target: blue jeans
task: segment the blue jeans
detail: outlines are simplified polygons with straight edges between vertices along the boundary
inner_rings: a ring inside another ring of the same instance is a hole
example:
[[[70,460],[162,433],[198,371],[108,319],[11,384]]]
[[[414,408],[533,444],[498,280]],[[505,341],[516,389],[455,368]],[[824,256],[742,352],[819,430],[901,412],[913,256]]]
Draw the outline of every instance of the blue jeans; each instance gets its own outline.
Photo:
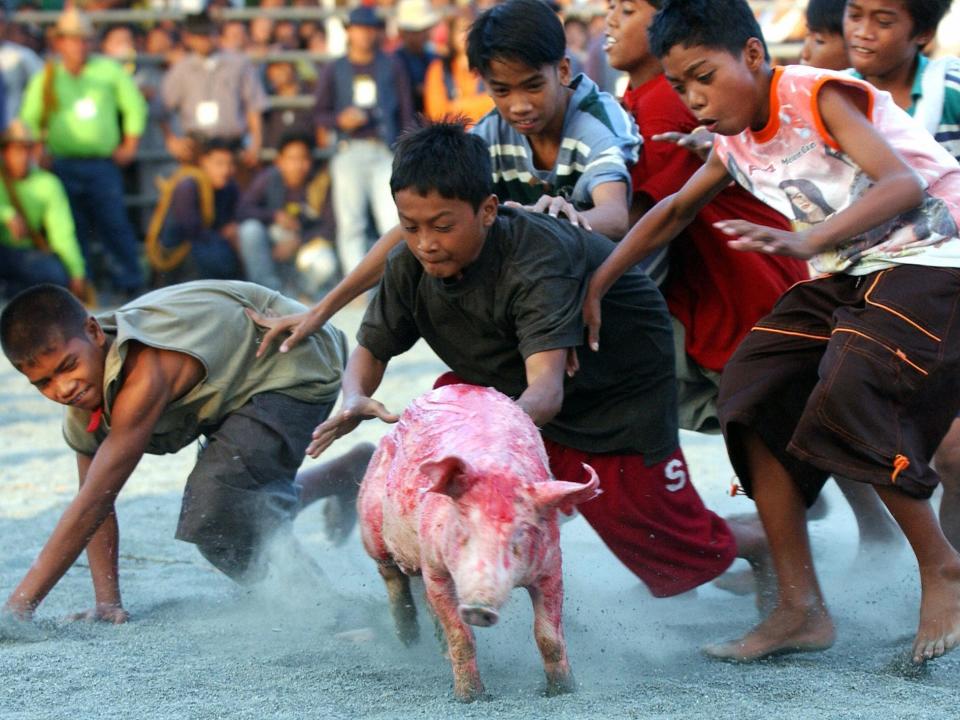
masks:
[[[109,254],[112,280],[116,290],[129,292],[143,288],[144,280],[139,258],[140,249],[124,205],[122,178],[118,166],[109,158],[55,158],[52,171],[63,181],[69,199],[76,227],[77,235],[89,266],[91,240],[97,236]]]
[[[0,244],[0,284],[5,285],[9,297],[31,286],[43,283],[50,283],[66,287],[69,280],[68,274],[63,264],[56,255],[42,252],[34,249],[20,249]]]

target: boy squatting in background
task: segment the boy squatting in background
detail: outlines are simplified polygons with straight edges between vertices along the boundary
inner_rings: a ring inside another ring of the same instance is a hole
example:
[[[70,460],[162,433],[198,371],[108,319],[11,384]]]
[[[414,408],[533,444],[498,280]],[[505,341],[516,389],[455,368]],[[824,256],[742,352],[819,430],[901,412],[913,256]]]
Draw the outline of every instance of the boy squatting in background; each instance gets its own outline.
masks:
[[[344,406],[316,431],[309,453],[318,453],[367,417],[393,422],[398,418],[372,398],[391,358],[407,351],[421,336],[461,382],[493,387],[514,399],[541,429],[553,474],[560,480],[584,481],[582,462],[592,466],[600,478],[602,494],[577,508],[614,553],[658,597],[676,595],[717,577],[739,554],[763,569],[766,547],[758,524],[727,523],[705,507],[690,480],[678,441],[673,346],[667,309],[653,282],[638,269],[623,275],[604,304],[613,319],[605,329],[605,351],[584,353],[581,305],[589,275],[615,247],[611,241],[562,220],[499,205],[491,181],[489,150],[483,140],[456,124],[437,124],[410,133],[398,142],[391,181],[405,243],[391,252],[384,275],[366,313],[344,376]]]
[[[771,69],[761,32],[745,0],[676,0],[665,2],[650,28],[651,51],[661,59],[668,79],[703,125],[718,135],[708,162],[680,191],[659,203],[636,224],[592,278],[584,306],[591,344],[597,343],[602,298],[610,285],[638,259],[635,247],[672,238],[734,177],[764,202],[790,213],[784,182],[803,180],[820,188],[836,213],[798,232],[776,230],[740,220],[720,223],[734,248],[809,258],[824,276],[794,286],[744,340],[724,370],[720,391],[720,418],[731,461],[749,495],[755,499],[769,542],[777,577],[777,605],[769,616],[741,639],[707,648],[709,655],[746,662],[777,653],[830,648],[836,633],[815,574],[804,515],[830,473],[872,484],[906,536],[918,559],[922,594],[919,627],[911,652],[915,663],[941,655],[960,643],[960,557],[944,536],[927,500],[939,480],[929,459],[960,408],[960,240],[957,229],[960,165],[883,93],[847,75],[797,66]]]
[[[347,346],[341,332],[328,324],[289,354],[255,358],[258,329],[244,311],[290,313],[303,307],[275,292],[244,282],[197,281],[155,291],[95,319],[65,289],[51,285],[36,286],[17,295],[0,315],[0,339],[5,356],[46,397],[66,406],[63,437],[76,452],[81,487],[30,569],[6,602],[4,610],[26,620],[86,547],[95,593],[95,608],[75,617],[120,623],[129,617],[121,602],[118,574],[118,529],[114,501],[144,453],[174,453],[204,434],[206,443],[187,481],[177,533],[178,539],[195,543],[203,556],[237,582],[259,580],[265,569],[257,556],[264,543],[277,532],[287,529],[299,509],[318,498],[337,493],[355,498],[358,482],[374,448],[366,443],[339,458],[296,475],[314,426],[327,417],[338,393]]]
[[[470,130],[484,139],[491,148],[494,189],[503,203],[521,203],[531,210],[565,218],[617,241],[629,227],[630,163],[634,163],[639,140],[633,121],[612,96],[602,91],[584,74],[571,79],[563,25],[553,10],[541,0],[508,0],[482,13],[470,29],[467,41],[469,64],[480,73],[496,107]],[[269,328],[261,353],[281,336],[290,333],[281,345],[282,352],[319,327],[343,306],[376,284],[383,271],[388,253],[404,240],[402,230],[397,226],[380,238],[360,264],[307,313],[278,319],[257,319]]]

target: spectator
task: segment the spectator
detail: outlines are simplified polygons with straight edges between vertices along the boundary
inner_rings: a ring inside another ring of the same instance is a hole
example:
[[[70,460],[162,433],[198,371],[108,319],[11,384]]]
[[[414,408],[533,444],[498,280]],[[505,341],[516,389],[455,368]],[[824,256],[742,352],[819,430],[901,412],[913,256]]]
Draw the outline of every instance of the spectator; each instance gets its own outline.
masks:
[[[10,32],[7,22],[5,5],[0,4],[0,67],[5,93],[5,109],[0,121],[3,127],[7,126],[18,114],[23,93],[30,78],[42,69],[43,63],[37,54],[32,50],[8,39]]]
[[[242,53],[246,51],[248,40],[246,25],[242,21],[236,20],[232,20],[224,23],[221,29],[220,38],[220,51]]]
[[[396,21],[401,44],[395,54],[405,70],[412,93],[414,112],[424,113],[424,85],[427,68],[438,57],[428,46],[430,31],[440,22],[440,18],[430,4],[429,0],[399,0],[396,6]]]
[[[76,236],[68,200],[62,184],[54,174],[32,166],[34,138],[24,125],[15,120],[0,137],[0,156],[2,160],[0,194],[0,283],[6,284],[6,293],[10,296],[34,284],[52,283],[67,287],[79,298],[85,299],[85,264]]]
[[[54,31],[60,61],[48,61],[43,70],[30,80],[23,98],[21,117],[30,129],[46,139],[47,148],[53,159],[52,169],[66,187],[78,236],[88,262],[94,233],[113,257],[110,269],[115,290],[126,295],[137,293],[144,286],[138,245],[125,208],[120,167],[133,161],[146,124],[147,104],[130,77],[116,61],[100,57],[89,57],[89,42],[93,33],[89,20],[76,10],[68,10],[60,16]]]
[[[314,112],[312,107],[299,107],[293,104],[287,105],[281,103],[283,99],[295,98],[303,93],[301,82],[292,63],[288,61],[272,62],[267,66],[266,75],[268,84],[279,104],[266,112],[264,118],[263,147],[277,149],[282,138],[290,134],[312,134],[314,130]]]
[[[348,16],[348,54],[324,67],[317,86],[316,122],[319,127],[337,131],[339,139],[337,151],[331,162],[334,210],[338,228],[337,246],[342,270],[345,275],[360,262],[366,251],[368,210],[372,210],[378,231],[381,235],[397,224],[397,215],[389,187],[392,161],[391,148],[401,130],[413,120],[411,96],[407,76],[399,62],[383,53],[378,46],[383,23],[372,8],[361,6],[353,9]]]
[[[449,52],[446,57],[435,59],[427,69],[424,90],[424,113],[430,120],[439,120],[447,116],[462,116],[475,123],[494,107],[494,102],[487,92],[479,74],[470,68],[466,52],[466,38],[476,14],[471,6],[465,6],[449,18]]]
[[[244,138],[248,133],[248,141],[243,153],[244,162],[251,167],[257,163],[262,145],[262,114],[266,107],[266,96],[257,72],[248,58],[238,53],[215,51],[215,25],[205,13],[188,16],[183,25],[184,41],[190,53],[171,68],[161,85],[164,102],[167,110],[177,113],[183,136],[176,136],[169,125],[164,129],[168,150],[181,162],[189,162],[196,149],[196,141],[221,140],[235,151],[243,149]]]
[[[236,213],[239,191],[234,179],[235,168],[232,148],[225,140],[211,139],[201,146],[196,166],[184,165],[168,180],[162,184],[161,193],[147,236],[147,251],[151,264],[157,275],[157,284],[163,285],[195,279],[231,279],[239,277],[239,263],[236,250],[237,240]]]
[[[254,180],[241,198],[238,208],[240,250],[248,280],[291,295],[312,294],[319,288],[298,276],[296,264],[299,252],[306,243],[320,241],[329,245],[327,238],[332,238],[332,218],[327,201],[330,182],[329,174],[324,170],[312,174],[312,142],[309,134],[284,136],[280,144],[274,165],[262,171]]]

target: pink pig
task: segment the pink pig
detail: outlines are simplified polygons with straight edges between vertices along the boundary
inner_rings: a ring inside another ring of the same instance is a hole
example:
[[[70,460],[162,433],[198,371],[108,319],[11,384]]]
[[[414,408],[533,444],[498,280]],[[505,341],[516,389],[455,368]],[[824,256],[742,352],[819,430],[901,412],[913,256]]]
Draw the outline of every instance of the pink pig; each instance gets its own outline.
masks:
[[[422,395],[413,402],[390,433],[382,439],[363,480],[358,500],[364,548],[377,562],[385,582],[398,635],[408,645],[416,640],[419,632],[408,575],[422,573],[429,602],[445,632],[457,699],[471,702],[485,692],[477,667],[475,641],[469,625],[490,626],[498,622],[499,610],[515,586],[527,587],[534,607],[534,634],[544,662],[548,695],[574,690],[562,627],[562,579],[557,510],[568,511],[599,494],[597,474],[586,464],[587,483],[553,481],[540,434],[528,416],[511,400],[496,390],[468,385],[448,385]]]

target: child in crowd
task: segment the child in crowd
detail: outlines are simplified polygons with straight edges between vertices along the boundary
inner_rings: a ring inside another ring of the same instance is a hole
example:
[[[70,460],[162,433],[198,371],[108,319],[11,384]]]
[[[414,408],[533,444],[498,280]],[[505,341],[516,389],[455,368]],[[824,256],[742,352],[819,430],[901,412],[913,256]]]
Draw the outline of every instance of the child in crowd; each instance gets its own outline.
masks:
[[[847,3],[844,19],[844,33],[855,73],[880,89],[889,91],[897,104],[920,122],[948,152],[960,160],[960,58],[946,57],[931,61],[920,52],[936,33],[937,26],[950,6],[950,0],[853,0]],[[956,418],[935,455],[934,463],[943,481],[943,496],[940,507],[940,520],[945,533],[955,548],[960,549],[960,418]]]
[[[838,71],[849,68],[850,64],[843,32],[843,22],[846,0],[809,0],[806,10],[807,33],[804,40],[800,58],[802,64],[818,68]]]
[[[541,429],[554,475],[561,480],[584,481],[583,462],[598,473],[603,494],[578,508],[618,558],[659,597],[680,594],[721,574],[738,554],[760,565],[766,551],[760,527],[744,523],[728,524],[705,507],[691,482],[678,441],[672,336],[665,304],[654,284],[639,269],[628,272],[615,284],[604,305],[612,320],[604,329],[604,350],[584,352],[581,302],[590,275],[615,246],[611,241],[562,220],[499,205],[493,187],[490,151],[483,139],[455,124],[437,124],[409,133],[398,144],[390,186],[399,212],[404,243],[390,253],[384,275],[363,320],[344,378],[343,408],[318,428],[308,451],[316,455],[367,417],[395,422],[398,418],[372,398],[391,358],[407,351],[421,336],[454,373],[440,379],[494,387],[515,400]]]
[[[706,648],[710,656],[746,662],[779,653],[830,648],[836,633],[816,577],[804,515],[830,473],[872,484],[905,534],[918,559],[922,593],[919,628],[911,651],[915,663],[941,655],[960,643],[960,555],[948,544],[927,501],[938,481],[929,459],[960,408],[960,314],[959,165],[883,93],[847,75],[798,66],[771,69],[762,34],[745,0],[668,0],[650,25],[651,52],[662,60],[666,76],[699,121],[717,135],[709,161],[677,192],[646,213],[592,277],[583,308],[592,347],[600,343],[601,299],[616,279],[636,262],[648,245],[674,238],[733,177],[761,200],[787,214],[792,210],[782,184],[798,177],[816,185],[836,213],[803,231],[790,232],[736,219],[719,223],[736,249],[809,258],[822,276],[793,286],[739,346],[723,371],[718,412],[731,460],[747,493],[755,499],[770,545],[777,578],[777,605],[768,617],[741,639]]]
[[[52,285],[36,286],[16,296],[0,314],[0,342],[7,358],[44,396],[67,407],[63,423],[64,439],[76,453],[81,487],[28,572],[6,602],[5,610],[26,620],[86,548],[95,594],[95,607],[79,617],[118,623],[129,617],[121,602],[118,574],[118,526],[113,503],[144,453],[174,453],[203,435],[207,440],[187,481],[177,532],[178,539],[196,544],[202,555],[233,579],[245,583],[260,578],[265,568],[259,555],[267,539],[288,527],[301,507],[332,492],[353,496],[373,446],[359,446],[341,458],[296,475],[315,424],[327,417],[338,393],[347,347],[341,331],[327,325],[290,354],[257,359],[254,350],[260,332],[245,311],[290,313],[298,310],[298,303],[249,282],[199,281],[156,290],[112,312],[93,318],[66,290]]]
[[[202,144],[196,165],[183,165],[173,176],[162,183],[160,196],[145,241],[147,253],[160,285],[198,278],[230,279],[239,277],[240,269],[237,247],[238,243],[236,213],[239,191],[234,179],[235,166],[233,150],[228,141],[213,139]]]
[[[486,140],[493,154],[492,179],[500,201],[518,203],[533,211],[564,217],[573,222],[618,240],[629,227],[630,165],[635,161],[639,139],[633,122],[612,96],[602,92],[586,75],[570,79],[563,24],[543,0],[509,0],[480,14],[467,37],[467,51],[470,67],[480,73],[496,107],[470,130]],[[402,241],[403,231],[397,226],[382,237],[355,269],[307,314],[289,318],[263,319],[270,328],[265,345],[289,332],[281,350],[320,327],[335,312],[375,284],[382,273],[388,252]]]
[[[306,279],[299,276],[296,264],[299,252],[308,242],[321,241],[326,243],[332,258],[333,249],[328,240],[335,235],[328,200],[330,180],[327,171],[313,172],[312,141],[309,135],[294,135],[282,138],[273,166],[260,172],[241,197],[237,212],[239,245],[247,279],[272,289],[291,293],[312,295],[318,288],[309,286]]]

